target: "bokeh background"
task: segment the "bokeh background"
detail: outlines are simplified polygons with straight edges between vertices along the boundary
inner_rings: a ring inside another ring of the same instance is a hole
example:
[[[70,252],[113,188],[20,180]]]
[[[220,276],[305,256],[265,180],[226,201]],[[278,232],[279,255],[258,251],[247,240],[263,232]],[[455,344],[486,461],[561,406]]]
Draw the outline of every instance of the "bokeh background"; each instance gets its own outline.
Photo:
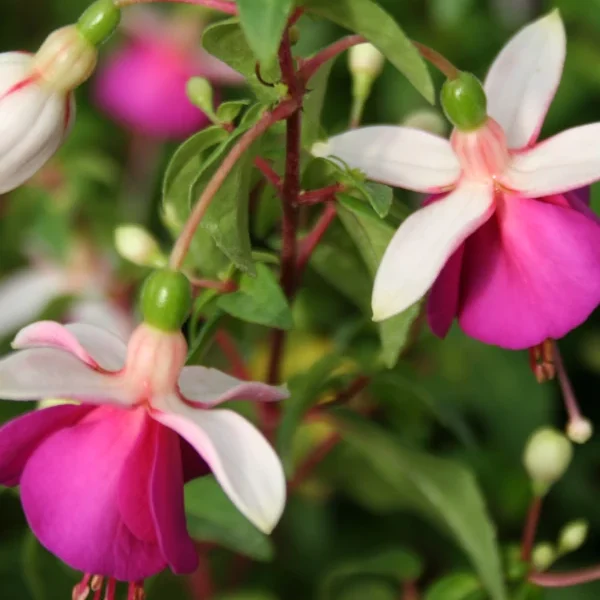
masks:
[[[536,427],[550,423],[562,428],[566,419],[556,382],[538,385],[529,371],[527,353],[503,351],[471,341],[455,329],[443,343],[425,329],[404,360],[376,390],[380,405],[375,417],[408,444],[463,461],[477,474],[503,544],[517,543],[530,498],[528,481],[520,460],[526,438]],[[0,271],[4,277],[28,263],[32,248],[43,248],[46,258],[59,263],[72,254],[77,235],[94,241],[127,289],[140,272],[117,257],[113,245],[113,227],[126,219],[140,221],[166,240],[158,215],[161,172],[177,143],[140,140],[100,112],[91,100],[92,81],[78,91],[78,120],[68,143],[40,179],[2,199],[0,207]],[[368,467],[343,444],[319,468],[318,475],[294,495],[274,539],[276,553],[272,562],[249,561],[220,548],[210,553],[216,580],[226,588],[237,583],[256,592],[229,597],[250,600],[317,598],[324,581],[339,565],[357,563],[376,550],[390,546],[408,547],[424,560],[424,587],[440,575],[469,566],[455,545],[420,517],[408,512],[370,475]],[[439,50],[460,67],[483,77],[496,52],[519,26],[555,6],[561,9],[568,33],[568,55],[563,79],[541,136],[600,119],[600,2],[596,0],[564,0],[553,2],[522,0],[380,0],[410,36]],[[16,493],[0,490],[0,597],[12,600],[57,600],[68,597],[75,576],[41,549],[27,531]],[[564,523],[581,517],[591,522],[590,536],[583,549],[556,564],[565,569],[600,563],[600,437],[596,437],[577,450],[570,470],[551,492],[545,504],[538,539],[553,541]],[[293,336],[287,370],[292,373],[328,352],[344,318],[355,309],[313,270],[294,310],[299,329]],[[1,0],[0,50],[35,49],[51,29],[73,21],[86,6],[85,0]],[[599,425],[600,341],[599,314],[559,343],[584,413]],[[364,123],[398,123],[418,118],[448,131],[440,111],[427,105],[396,70],[387,65],[367,104]],[[325,107],[325,128],[332,133],[347,126],[351,84],[344,57],[334,66]],[[302,18],[299,51],[310,52],[341,36],[343,31],[327,23]],[[387,600],[400,597],[400,591],[387,581],[354,584],[339,599]],[[176,580],[166,573],[149,586],[149,600],[192,598],[189,579]],[[544,600],[594,600],[600,597],[600,583],[541,594]],[[245,350],[256,370],[264,362],[260,347],[249,345]],[[1,403],[0,422],[18,413],[24,407]],[[51,315],[72,299],[66,295],[44,311]],[[221,98],[243,97],[244,90],[222,89]],[[600,193],[592,192],[593,203],[600,207]],[[104,51],[120,42],[118,34]],[[417,199],[398,195],[409,204]],[[167,7],[165,15],[181,9]]]

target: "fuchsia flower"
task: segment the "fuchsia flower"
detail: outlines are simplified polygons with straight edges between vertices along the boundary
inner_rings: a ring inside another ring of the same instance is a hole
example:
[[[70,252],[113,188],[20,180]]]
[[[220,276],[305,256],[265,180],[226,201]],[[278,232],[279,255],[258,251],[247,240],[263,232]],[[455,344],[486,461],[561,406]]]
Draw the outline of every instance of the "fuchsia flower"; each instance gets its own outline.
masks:
[[[484,83],[489,118],[472,131],[455,129],[449,141],[419,130],[389,126],[365,127],[329,139],[325,154],[333,155],[366,172],[370,178],[416,191],[443,195],[433,199],[403,222],[386,251],[376,277],[373,294],[374,320],[383,320],[406,309],[431,289],[427,314],[434,333],[444,337],[455,317],[466,334],[488,343],[515,349],[534,346],[549,338],[559,338],[583,322],[600,302],[600,226],[588,207],[570,191],[600,179],[600,123],[570,129],[540,143],[536,143],[546,113],[560,81],[565,55],[566,42],[562,21],[556,11],[519,31],[507,44],[493,64]]]
[[[274,401],[288,396],[285,390],[258,383],[240,381],[221,372],[199,366],[184,366],[188,346],[180,332],[167,333],[145,323],[137,328],[127,346],[119,338],[97,327],[81,324],[62,326],[53,322],[38,322],[22,330],[13,341],[16,352],[0,361],[0,397],[19,401],[56,397],[78,400],[80,405],[63,405],[32,412],[0,427],[0,485],[20,485],[23,508],[31,528],[42,544],[70,566],[87,574],[73,596],[84,598],[89,585],[98,587],[107,578],[107,598],[114,599],[115,580],[129,581],[132,599],[144,579],[169,566],[176,574],[193,572],[197,561],[195,549],[186,529],[183,501],[183,483],[203,472],[201,456],[233,503],[260,529],[269,533],[282,513],[285,497],[285,481],[281,465],[270,445],[256,429],[236,412],[214,408],[222,402],[237,399]]]
[[[201,49],[199,45],[200,33],[198,23],[188,14],[184,17],[167,21],[152,9],[140,9],[128,20],[126,15],[124,20],[125,30],[130,37],[102,66],[95,81],[95,95],[98,105],[110,116],[135,132],[158,138],[173,139],[184,138],[210,123],[203,112],[192,104],[186,94],[186,83],[193,76],[202,76],[219,85],[238,84],[243,81],[239,74]]]

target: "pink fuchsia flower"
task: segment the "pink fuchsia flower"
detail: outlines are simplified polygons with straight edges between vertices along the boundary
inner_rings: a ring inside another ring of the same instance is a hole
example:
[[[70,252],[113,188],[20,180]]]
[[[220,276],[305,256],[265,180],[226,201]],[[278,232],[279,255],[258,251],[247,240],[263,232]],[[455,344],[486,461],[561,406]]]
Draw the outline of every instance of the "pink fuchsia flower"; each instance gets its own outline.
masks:
[[[455,129],[450,141],[415,129],[386,126],[367,127],[332,137],[323,153],[338,156],[352,166],[364,170],[369,177],[399,187],[439,195],[405,220],[388,246],[376,276],[372,302],[375,320],[384,320],[416,303],[431,287],[428,308],[429,322],[434,332],[444,337],[455,317],[466,334],[487,343],[516,349],[534,346],[549,338],[559,338],[584,321],[600,301],[600,226],[590,210],[570,191],[600,179],[600,123],[577,127],[537,144],[542,123],[561,78],[566,42],[559,12],[554,12],[519,31],[498,55],[485,80],[488,118],[471,131]]]
[[[243,80],[239,74],[201,49],[199,45],[200,35],[200,25],[190,14],[168,21],[153,10],[145,8],[132,12],[131,19],[123,21],[128,38],[113,54],[99,70],[95,83],[95,98],[99,107],[114,119],[137,133],[163,139],[182,139],[210,123],[203,112],[192,104],[186,94],[186,81],[195,76],[202,76],[217,85],[240,84]]]
[[[187,345],[181,332],[167,333],[145,323],[138,327],[127,344],[102,329],[82,324],[60,325],[53,322],[38,322],[20,331],[12,345],[17,351],[0,361],[0,397],[16,401],[57,397],[79,401],[79,405],[64,405],[33,411],[0,427],[0,485],[20,485],[23,508],[30,527],[43,545],[67,564],[87,574],[73,597],[84,596],[90,576],[108,578],[107,591],[114,593],[115,580],[132,582],[130,587],[168,566],[177,574],[194,571],[197,561],[195,549],[186,529],[183,501],[183,483],[202,472],[203,459],[236,507],[261,530],[269,533],[282,513],[285,497],[285,482],[281,464],[268,442],[251,424],[234,411],[214,408],[223,402],[236,399],[275,401],[287,396],[286,390],[259,383],[240,381],[216,370],[185,364]]]

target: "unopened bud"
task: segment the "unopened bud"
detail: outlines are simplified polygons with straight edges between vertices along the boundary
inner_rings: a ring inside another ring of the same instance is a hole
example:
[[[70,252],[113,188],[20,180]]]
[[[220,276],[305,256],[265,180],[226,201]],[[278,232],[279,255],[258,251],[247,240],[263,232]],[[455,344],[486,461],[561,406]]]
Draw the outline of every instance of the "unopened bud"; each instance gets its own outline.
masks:
[[[189,99],[192,103],[203,111],[211,120],[215,121],[216,117],[214,113],[213,89],[210,83],[207,79],[200,77],[193,77],[187,81],[186,92]]]
[[[525,467],[532,481],[535,495],[544,495],[552,485],[564,475],[571,461],[573,452],[572,445],[565,435],[559,431],[552,428],[542,428],[533,434],[527,443],[523,458]]]
[[[76,25],[70,25],[57,30],[49,35],[33,58],[33,70],[48,87],[57,92],[66,92],[72,90],[80,85],[88,79],[94,71],[97,60],[97,49],[81,32]]]
[[[571,522],[564,526],[559,535],[558,547],[561,554],[572,552],[580,548],[585,542],[588,536],[589,526],[585,520],[577,520]]]
[[[532,552],[532,563],[536,571],[544,571],[548,569],[557,558],[556,550],[552,544],[548,543],[541,543],[536,545]]]
[[[136,225],[124,225],[116,228],[114,238],[116,249],[121,256],[131,262],[140,266],[162,266],[166,263],[166,259],[161,251],[157,242],[143,227]]]
[[[363,43],[351,47],[348,54],[350,71],[355,75],[362,73],[370,75],[373,79],[379,76],[382,72],[385,61],[385,57],[376,47],[369,43]]]
[[[401,122],[402,126],[423,130],[440,136],[445,136],[448,128],[447,122],[439,112],[431,109],[424,108],[412,112]]]
[[[573,442],[579,444],[584,444],[591,439],[593,432],[593,424],[587,419],[582,417],[578,417],[573,419],[567,424],[566,431],[568,438]]]

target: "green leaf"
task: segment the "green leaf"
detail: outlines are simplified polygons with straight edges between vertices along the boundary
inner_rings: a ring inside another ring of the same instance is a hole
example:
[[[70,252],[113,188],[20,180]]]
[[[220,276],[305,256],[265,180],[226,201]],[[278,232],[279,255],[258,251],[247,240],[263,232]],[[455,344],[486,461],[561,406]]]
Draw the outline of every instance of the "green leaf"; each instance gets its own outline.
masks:
[[[430,587],[427,592],[424,600],[483,600],[485,597],[481,589],[481,586],[477,578],[472,573],[454,573],[439,580]]]
[[[246,99],[241,100],[235,100],[223,102],[217,109],[216,115],[220,122],[225,123],[231,123],[238,117],[242,109],[250,103],[250,101]]]
[[[249,45],[259,61],[270,65],[275,59],[290,12],[293,5],[293,0],[237,0],[237,4],[242,28],[245,34]]]
[[[185,488],[185,503],[188,528],[191,536],[197,540],[217,543],[233,551],[238,552],[259,561],[270,561],[273,556],[273,547],[269,538],[253,526],[234,506],[213,477],[203,477],[187,484]]]
[[[307,371],[290,379],[288,385],[290,392],[290,398],[283,403],[283,414],[278,434],[277,446],[285,468],[288,475],[292,470],[292,443],[294,435],[306,412],[319,401],[320,394],[324,391],[333,371],[339,367],[342,360],[338,354],[329,354],[317,362]]]
[[[305,98],[303,109],[302,122],[302,144],[304,148],[309,148],[321,138],[321,116],[323,108],[329,79],[334,62],[334,60],[329,60],[322,64],[318,71],[310,80],[310,91]]]
[[[398,596],[398,592],[390,585],[382,581],[356,582],[354,586],[343,590],[340,594],[335,597],[335,600],[396,600]]]
[[[393,200],[393,192],[392,188],[386,185],[372,182],[368,182],[362,187],[361,191],[365,194],[367,199],[379,217],[385,218],[389,212],[391,208]]]
[[[414,509],[424,514],[450,533],[467,554],[493,600],[506,600],[506,594],[495,530],[488,513],[480,490],[472,473],[458,463],[404,448],[385,432],[364,421],[346,419],[342,423],[341,434],[351,445],[365,456],[379,476],[394,488],[403,501],[410,502]]]
[[[222,20],[206,28],[202,38],[202,44],[209,53],[221,60],[240,73],[246,78],[248,84],[259,100],[269,104],[278,100],[280,96],[277,88],[268,86],[261,83],[256,74],[256,59],[240,26],[238,18]],[[275,84],[279,82],[281,75],[278,63],[271,65],[261,65],[261,76],[264,81]]]
[[[260,590],[255,590],[249,591],[243,590],[245,591],[237,591],[232,593],[228,593],[222,596],[218,596],[217,600],[278,600],[276,596],[269,592]]]
[[[368,206],[353,197],[338,193],[338,214],[342,223],[357,247],[373,280],[384,253],[394,233],[394,229],[375,215]],[[388,368],[393,367],[397,361],[400,353],[409,340],[411,328],[420,311],[420,304],[416,303],[401,313],[378,324],[380,338],[382,346],[382,357],[385,364]]]
[[[396,548],[379,552],[371,556],[363,557],[346,563],[333,570],[323,581],[320,592],[320,599],[325,600],[333,600],[339,596],[340,591],[345,586],[356,586],[357,579],[376,578],[383,578],[391,580],[398,584],[418,579],[422,572],[422,562],[416,554],[404,548]]]
[[[256,267],[256,278],[243,274],[240,279],[239,290],[233,293],[222,295],[217,302],[217,306],[231,315],[242,320],[267,326],[287,330],[293,327],[292,313],[286,298],[276,278],[271,270],[263,264],[258,263]]]
[[[362,35],[382,52],[398,70],[402,72],[413,85],[430,103],[434,103],[435,97],[434,87],[425,63],[409,39],[391,16],[377,4],[371,0],[302,0],[302,4],[311,13],[332,21],[350,30]]]

